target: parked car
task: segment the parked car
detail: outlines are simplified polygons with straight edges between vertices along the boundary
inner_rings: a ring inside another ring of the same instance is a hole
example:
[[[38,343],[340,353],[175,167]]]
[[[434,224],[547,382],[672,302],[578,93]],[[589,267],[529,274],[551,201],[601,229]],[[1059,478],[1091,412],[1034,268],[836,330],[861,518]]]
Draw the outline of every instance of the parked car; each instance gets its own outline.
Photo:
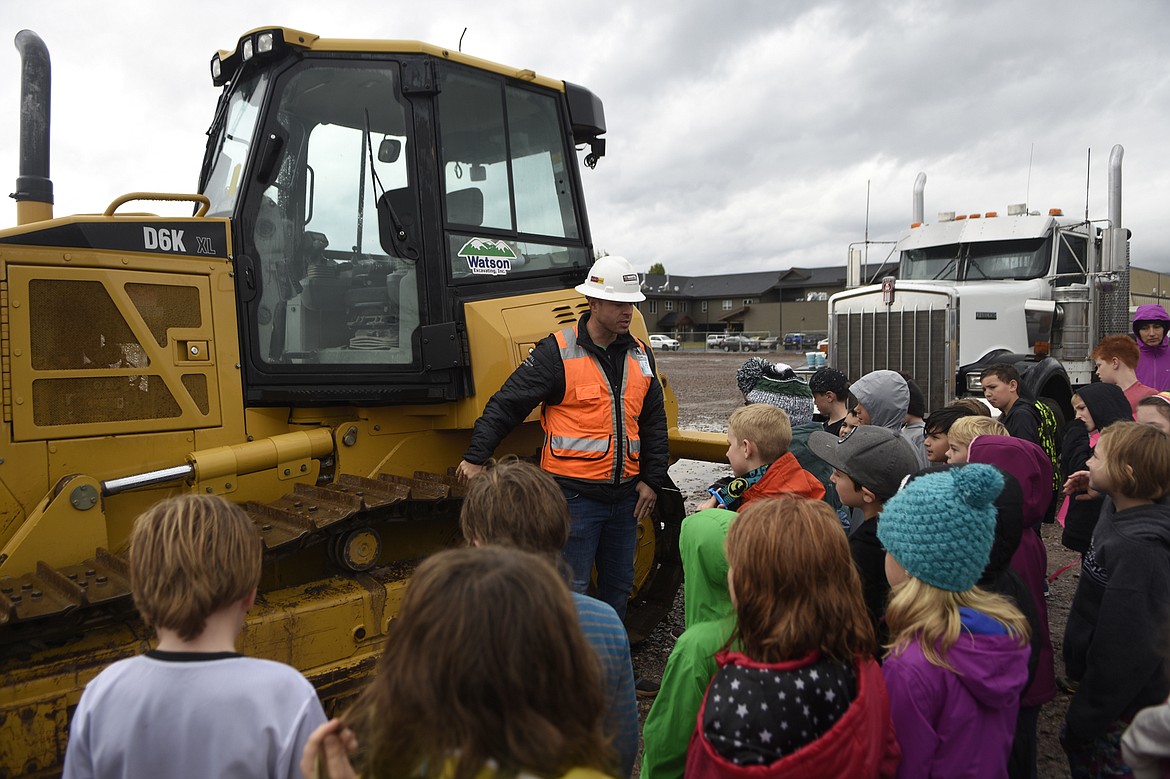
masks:
[[[658,334],[650,334],[649,339],[650,345],[654,350],[675,351],[680,348],[680,342],[677,340],[666,335]]]
[[[717,348],[721,345],[726,336],[725,334],[719,334],[713,333],[707,335],[706,340],[707,349]]]
[[[804,333],[788,333],[784,335],[783,344],[785,351],[800,351],[804,350],[807,341]]]
[[[758,350],[776,351],[779,347],[782,341],[781,337],[777,336],[762,336],[756,339],[758,346]]]
[[[745,336],[736,334],[725,336],[719,347],[728,352],[733,351],[758,351],[760,347],[759,342]]]

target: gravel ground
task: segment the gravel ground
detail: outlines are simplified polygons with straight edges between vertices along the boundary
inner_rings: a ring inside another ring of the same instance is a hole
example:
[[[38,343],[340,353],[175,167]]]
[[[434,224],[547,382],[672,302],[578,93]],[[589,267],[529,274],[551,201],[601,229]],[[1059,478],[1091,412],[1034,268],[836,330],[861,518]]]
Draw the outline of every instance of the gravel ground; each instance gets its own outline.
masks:
[[[735,383],[735,371],[749,355],[682,351],[655,355],[661,370],[667,377],[679,402],[679,425],[684,428],[724,432],[728,416],[742,400]],[[1068,766],[1058,740],[1059,730],[1069,698],[1060,693],[1057,698],[1043,708],[1039,722],[1038,773],[1041,778],[1063,779],[1069,776]],[[681,588],[671,612],[654,633],[633,650],[633,663],[637,676],[660,679],[674,642],[669,630],[683,627],[683,598]],[[671,476],[682,492],[689,512],[701,502],[705,487],[719,477],[731,473],[727,466],[681,459],[670,468]],[[1080,569],[1074,564],[1051,585],[1048,601],[1049,619],[1057,665],[1057,674],[1062,675],[1061,646],[1064,626]],[[1059,544],[1059,525],[1044,525],[1042,534],[1048,550],[1050,575],[1076,561],[1077,555]],[[803,354],[763,353],[767,358],[800,367],[804,362]],[[643,722],[648,712],[651,701],[639,699],[639,715]]]

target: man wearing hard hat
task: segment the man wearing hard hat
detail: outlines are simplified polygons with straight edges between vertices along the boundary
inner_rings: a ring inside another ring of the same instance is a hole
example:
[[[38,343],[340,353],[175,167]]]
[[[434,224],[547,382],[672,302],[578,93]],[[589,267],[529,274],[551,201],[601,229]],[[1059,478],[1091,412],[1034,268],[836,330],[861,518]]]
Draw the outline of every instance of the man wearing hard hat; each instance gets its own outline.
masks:
[[[638,519],[654,509],[657,490],[666,482],[668,462],[667,432],[662,388],[656,377],[651,351],[628,332],[635,302],[644,300],[636,272],[625,258],[609,256],[597,260],[576,290],[587,297],[589,308],[576,325],[542,339],[489,401],[474,428],[471,441],[457,472],[466,481],[480,472],[500,441],[539,404],[545,436],[540,466],[557,479],[569,504],[572,532],[562,555],[573,570],[573,590],[585,592],[595,563],[598,574],[597,598],[609,603],[623,619],[633,584]]]

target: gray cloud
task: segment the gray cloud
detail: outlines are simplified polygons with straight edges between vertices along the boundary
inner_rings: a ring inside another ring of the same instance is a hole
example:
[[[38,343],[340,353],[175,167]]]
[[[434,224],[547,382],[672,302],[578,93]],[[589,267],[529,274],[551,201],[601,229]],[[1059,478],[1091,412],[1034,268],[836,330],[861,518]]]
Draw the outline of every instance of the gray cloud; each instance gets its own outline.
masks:
[[[334,37],[417,38],[453,48],[466,25],[465,52],[586,85],[605,101],[609,155],[584,175],[595,244],[644,268],[657,261],[679,274],[841,264],[849,243],[864,236],[868,181],[870,237],[893,239],[908,226],[913,178],[927,171],[927,212],[1003,210],[1014,201],[1084,213],[1087,149],[1092,149],[1090,204],[1093,216],[1103,217],[1106,161],[1113,143],[1126,145],[1124,219],[1134,234],[1135,263],[1170,268],[1170,226],[1159,211],[1170,199],[1163,142],[1170,108],[1170,5],[1124,0],[1106,6],[1086,0],[961,4],[903,0],[892,2],[768,2],[747,0],[572,4],[444,0],[415,7],[354,0],[249,4],[209,0],[197,8],[110,0],[97,22],[65,0],[43,0],[0,29],[9,40],[21,24],[39,30],[51,47],[55,70],[53,165],[60,214],[97,211],[125,190],[192,190],[216,96],[207,73],[208,59],[248,29],[276,22]],[[17,106],[17,57],[0,55],[0,106]],[[16,136],[13,123],[0,138],[0,170],[16,176]]]

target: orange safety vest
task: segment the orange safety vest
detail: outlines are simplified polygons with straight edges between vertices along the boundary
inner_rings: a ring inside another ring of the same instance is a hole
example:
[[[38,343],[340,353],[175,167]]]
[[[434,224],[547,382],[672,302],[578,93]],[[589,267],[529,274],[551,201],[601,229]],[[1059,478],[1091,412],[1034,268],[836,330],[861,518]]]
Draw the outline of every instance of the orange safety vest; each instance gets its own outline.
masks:
[[[628,351],[624,362],[617,407],[610,382],[600,361],[578,344],[578,332],[576,326],[559,331],[556,336],[565,376],[565,394],[558,404],[547,404],[542,408],[541,421],[545,436],[540,467],[551,474],[584,481],[616,483],[627,481],[639,475],[640,444],[639,417],[653,377],[644,345],[636,339],[637,346]]]

